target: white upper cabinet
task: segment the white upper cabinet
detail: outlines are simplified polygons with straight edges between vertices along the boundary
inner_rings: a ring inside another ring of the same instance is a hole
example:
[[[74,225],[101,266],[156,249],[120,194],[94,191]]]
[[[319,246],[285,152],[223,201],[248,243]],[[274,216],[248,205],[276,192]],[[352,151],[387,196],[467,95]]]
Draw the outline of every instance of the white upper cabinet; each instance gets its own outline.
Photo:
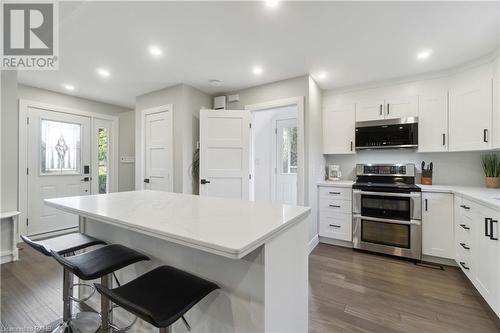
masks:
[[[438,93],[436,94],[420,95],[418,104],[419,108],[419,126],[418,130],[419,146],[418,148],[419,152],[440,152],[448,150],[448,97],[447,93]]]
[[[355,141],[355,104],[348,104],[350,105],[336,106],[323,109],[323,154],[341,154],[354,153]]]
[[[355,117],[356,121],[367,121],[384,119],[385,113],[385,102],[382,98],[381,100],[361,101],[356,104],[356,115]]]
[[[490,149],[491,145],[492,111],[492,78],[490,76],[475,80],[468,80],[463,77],[463,81],[451,88],[449,92],[449,151],[465,151]]]
[[[413,117],[418,115],[418,96],[410,96],[408,97],[403,97],[387,98],[385,101],[385,119],[392,119],[409,117]]]

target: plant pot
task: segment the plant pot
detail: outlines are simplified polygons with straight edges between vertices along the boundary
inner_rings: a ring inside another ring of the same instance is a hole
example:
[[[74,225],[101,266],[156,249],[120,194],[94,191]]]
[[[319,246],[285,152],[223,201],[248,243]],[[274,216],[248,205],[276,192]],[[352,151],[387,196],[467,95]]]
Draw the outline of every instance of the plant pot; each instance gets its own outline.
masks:
[[[499,188],[500,186],[500,177],[486,177],[486,187],[489,188]]]

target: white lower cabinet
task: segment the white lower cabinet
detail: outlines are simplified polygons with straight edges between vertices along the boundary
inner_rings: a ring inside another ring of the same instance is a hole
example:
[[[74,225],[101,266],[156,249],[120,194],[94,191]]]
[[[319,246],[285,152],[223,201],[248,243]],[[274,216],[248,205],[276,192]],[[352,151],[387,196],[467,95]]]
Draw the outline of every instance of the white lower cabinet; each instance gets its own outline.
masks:
[[[352,188],[325,186],[320,186],[318,192],[319,223],[318,228],[320,238],[321,237],[351,242],[352,240]]]
[[[454,232],[453,217],[453,194],[449,193],[439,193],[423,192],[422,197],[422,254],[432,256],[451,259],[455,258]]]
[[[500,318],[500,251],[499,230],[500,212],[494,210],[466,199],[459,196],[455,196],[455,259],[457,263],[492,309]]]

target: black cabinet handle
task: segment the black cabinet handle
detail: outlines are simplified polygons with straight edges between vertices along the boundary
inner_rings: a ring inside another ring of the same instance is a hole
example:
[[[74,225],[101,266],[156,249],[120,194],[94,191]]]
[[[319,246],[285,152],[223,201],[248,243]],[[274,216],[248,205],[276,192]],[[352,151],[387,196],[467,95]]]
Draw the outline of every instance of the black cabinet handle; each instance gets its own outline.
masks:
[[[487,143],[488,141],[487,134],[488,136],[488,129],[484,129],[483,132],[483,141]]]
[[[350,150],[353,151],[353,141],[350,141]]]
[[[464,249],[469,250],[470,250],[470,246],[469,248],[465,243],[460,243],[460,244]]]
[[[470,230],[470,226],[469,228],[468,226],[464,224],[460,224],[461,227],[466,230]]]
[[[461,208],[468,210],[470,210],[470,207],[469,207],[465,205],[460,205]]]
[[[425,199],[425,211],[428,211],[428,199]]]
[[[328,206],[335,208],[341,208],[341,206],[339,205],[335,205],[331,204]]]
[[[492,235],[488,232],[488,229],[491,218],[485,218],[484,220],[485,224],[484,222],[485,233],[485,237],[490,237],[491,239]]]
[[[329,194],[338,195],[342,194],[339,192],[335,192],[331,191],[330,193],[329,191]]]
[[[200,184],[205,185],[203,184],[208,184],[211,182],[205,179],[200,179]]]
[[[381,117],[383,113],[383,106],[381,103],[379,109],[379,111],[380,109],[379,114]]]
[[[464,262],[460,262],[460,264],[464,269],[469,270],[471,269],[465,265],[467,264]]]
[[[387,115],[389,115],[390,111],[390,105],[388,102],[387,107]]]
[[[84,182],[89,182],[90,178],[89,177],[85,177],[80,180]]]
[[[150,183],[150,179],[146,178],[145,180],[144,178],[144,183]]]
[[[442,145],[445,146],[446,144],[446,135],[444,132],[442,135]]]
[[[341,227],[340,225],[330,224],[328,225],[331,227],[338,228],[342,228]]]
[[[493,240],[498,240],[498,238],[497,237],[493,237],[493,232],[494,228],[493,227],[493,223],[497,223],[498,225],[498,221],[496,220],[492,220],[494,219],[490,218],[490,239]]]

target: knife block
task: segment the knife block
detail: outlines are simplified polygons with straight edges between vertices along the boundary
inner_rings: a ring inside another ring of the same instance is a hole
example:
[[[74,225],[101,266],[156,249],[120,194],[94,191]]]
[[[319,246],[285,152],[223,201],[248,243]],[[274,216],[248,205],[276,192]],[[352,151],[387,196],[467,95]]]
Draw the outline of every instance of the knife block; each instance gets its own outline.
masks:
[[[432,185],[432,171],[424,170],[422,170],[421,180],[421,184],[424,185]]]

